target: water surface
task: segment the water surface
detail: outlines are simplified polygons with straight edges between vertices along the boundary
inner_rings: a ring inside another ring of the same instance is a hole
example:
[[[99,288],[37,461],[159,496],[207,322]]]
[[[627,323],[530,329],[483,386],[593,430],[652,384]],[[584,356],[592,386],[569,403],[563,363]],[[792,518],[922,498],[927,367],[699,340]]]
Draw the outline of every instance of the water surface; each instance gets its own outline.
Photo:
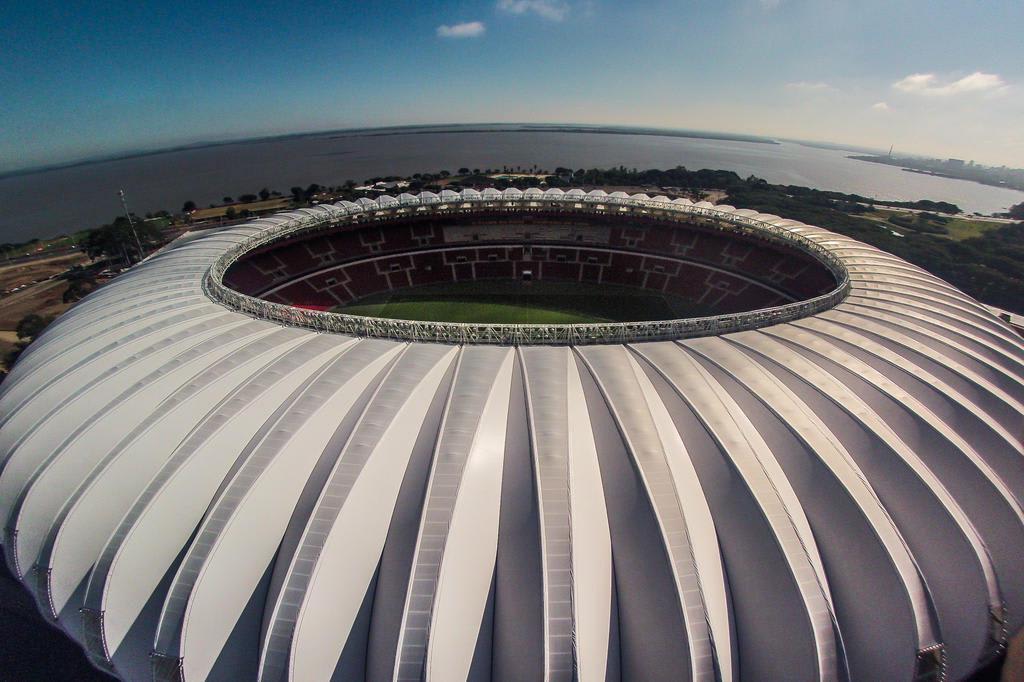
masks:
[[[266,187],[287,194],[291,186],[339,185],[350,179],[357,181],[376,176],[504,166],[591,167],[667,168],[681,165],[693,170],[704,168],[733,170],[742,176],[755,175],[774,183],[801,185],[892,200],[947,200],[970,212],[995,213],[1024,200],[1022,192],[951,179],[904,172],[898,168],[848,159],[847,152],[787,143],[778,144],[651,135],[549,131],[441,131],[416,134],[362,134],[330,133],[192,148],[0,178],[0,241],[14,242],[66,233],[108,222],[121,211],[117,190],[124,187],[132,210],[140,214],[165,209],[177,212],[187,199],[203,206]]]

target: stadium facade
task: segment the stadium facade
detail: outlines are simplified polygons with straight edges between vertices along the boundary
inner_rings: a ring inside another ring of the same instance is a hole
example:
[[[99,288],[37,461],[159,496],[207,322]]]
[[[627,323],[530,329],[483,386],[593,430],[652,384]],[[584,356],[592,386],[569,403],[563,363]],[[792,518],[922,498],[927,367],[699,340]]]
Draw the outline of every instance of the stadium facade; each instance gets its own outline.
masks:
[[[885,252],[820,228],[752,211],[645,195],[533,189],[407,194],[292,211],[175,244],[78,303],[26,350],[0,389],[0,510],[5,558],[49,619],[82,645],[96,664],[125,679],[398,680],[959,679],[999,653],[1024,621],[1024,341],[976,301],[935,277]],[[328,310],[381,289],[490,277],[610,281],[698,298],[720,313],[699,318],[585,325],[461,324],[356,318]]]

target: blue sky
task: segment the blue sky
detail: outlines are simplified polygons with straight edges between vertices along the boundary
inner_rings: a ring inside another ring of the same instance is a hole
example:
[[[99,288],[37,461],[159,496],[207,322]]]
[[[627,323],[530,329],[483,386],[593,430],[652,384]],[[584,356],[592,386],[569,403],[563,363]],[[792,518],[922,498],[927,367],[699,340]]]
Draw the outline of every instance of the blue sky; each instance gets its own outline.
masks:
[[[0,10],[0,170],[197,141],[356,126],[457,122],[574,122],[665,126],[836,141],[1024,167],[1024,4],[1020,0],[940,1],[724,0],[620,3],[603,0],[489,0],[472,2],[201,2],[5,3]]]

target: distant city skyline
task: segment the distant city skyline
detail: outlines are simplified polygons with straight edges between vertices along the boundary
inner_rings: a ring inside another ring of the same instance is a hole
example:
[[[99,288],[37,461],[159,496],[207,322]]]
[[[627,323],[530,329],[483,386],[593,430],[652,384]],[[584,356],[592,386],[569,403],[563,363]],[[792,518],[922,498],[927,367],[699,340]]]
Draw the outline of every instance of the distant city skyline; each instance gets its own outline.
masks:
[[[738,0],[720,3],[641,2],[624,7],[596,0],[494,0],[430,3],[305,3],[300,12],[285,4],[254,7],[247,3],[110,3],[92,8],[71,3],[13,4],[0,11],[0,34],[8,48],[0,65],[4,106],[0,107],[0,172],[185,144],[358,127],[460,123],[573,123],[659,127],[792,138],[884,149],[894,144],[900,153],[965,159],[988,165],[1024,166],[1024,48],[1017,33],[1024,24],[1024,3],[1006,0],[977,4],[916,0],[818,3],[810,0]]]

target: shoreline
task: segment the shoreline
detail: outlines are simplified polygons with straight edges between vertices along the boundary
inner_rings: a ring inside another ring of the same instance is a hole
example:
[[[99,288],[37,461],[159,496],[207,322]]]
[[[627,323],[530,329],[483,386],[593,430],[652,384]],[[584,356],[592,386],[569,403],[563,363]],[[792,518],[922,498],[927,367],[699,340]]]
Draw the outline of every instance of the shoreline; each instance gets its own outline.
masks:
[[[19,206],[5,216],[0,242],[18,244],[37,239],[51,239],[99,226],[121,211],[109,187],[125,186],[131,206],[139,215],[175,209],[184,199],[193,200],[199,206],[220,205],[220,197],[272,184],[271,175],[261,173],[249,187],[240,188],[228,179],[219,191],[211,193],[206,182],[201,186],[193,179],[202,176],[209,182],[220,184],[215,162],[222,156],[242,156],[257,164],[267,157],[279,154],[277,147],[295,145],[305,148],[331,142],[329,137],[312,137],[308,135],[277,137],[251,143],[227,142],[207,148],[192,147],[187,151],[165,151],[166,157],[157,157],[147,153],[142,160],[103,161],[72,168],[51,169],[52,174],[38,173],[0,178],[0,190],[13,201],[33,193],[43,197],[56,193],[66,199],[51,209],[44,204]],[[581,163],[573,153],[581,143],[620,152],[634,147],[674,149],[679,146],[695,144],[713,151],[696,157],[688,167],[705,169],[726,168],[743,176],[767,177],[729,161],[728,154],[717,155],[714,141],[702,142],[694,132],[575,126],[507,126],[499,130],[466,125],[443,129],[425,127],[352,130],[338,136],[350,138],[334,143],[359,148],[374,147],[377,140],[395,139],[382,146],[390,151],[384,154],[381,165],[405,147],[477,148],[477,138],[459,139],[460,135],[471,132],[480,135],[485,147],[502,145],[500,132],[550,132],[552,137],[569,145],[563,159],[549,153],[542,163],[553,170],[558,165],[593,167],[590,163]],[[1022,193],[1012,189],[1013,195],[999,200],[972,200],[975,191],[965,188],[986,187],[976,192],[1003,192],[1007,189],[978,183],[965,184],[962,189],[943,186],[932,188],[930,183],[948,183],[951,178],[917,181],[916,185],[929,182],[917,192],[890,192],[876,182],[843,181],[844,176],[814,185],[808,184],[809,177],[795,172],[766,180],[774,184],[812,187],[821,191],[872,197],[876,203],[901,203],[927,197],[943,199],[960,206],[965,213],[985,215],[997,214],[1024,199]],[[341,178],[377,175],[381,169],[360,160],[323,163],[312,157],[313,166],[303,182],[311,178],[320,183],[337,184]],[[608,169],[625,163],[650,169],[673,167],[688,159],[667,154],[664,163],[652,158],[650,164],[616,155],[601,165]],[[805,148],[805,144],[789,141],[772,144],[743,145],[737,136],[738,143],[730,148],[750,149],[756,161],[774,157],[781,145]],[[473,165],[470,159],[449,153],[440,163]],[[580,138],[569,129],[579,133],[590,132],[614,140],[605,145],[597,138]],[[396,162],[398,174],[405,176],[417,168]],[[83,193],[73,188],[83,187],[86,182],[91,186],[88,196],[72,196]],[[845,164],[851,156],[838,153],[832,159]],[[179,174],[150,172],[166,166]],[[277,183],[277,189],[284,190],[291,184],[301,184],[290,181]],[[532,161],[517,158],[513,161],[529,168]],[[530,147],[546,148],[546,137],[539,144],[529,143]],[[280,141],[305,136],[306,142]],[[402,142],[406,139],[423,139],[431,142]],[[295,157],[300,160],[307,152],[300,149]],[[126,173],[134,178],[126,185],[123,178]],[[261,149],[267,144],[275,145],[274,151]],[[910,177],[928,177],[923,172]],[[528,136],[512,140],[530,140]],[[293,171],[288,177],[300,177]],[[576,144],[565,142],[577,138]]]
[[[1024,187],[1020,187],[994,182],[972,177],[955,175],[923,168],[913,168],[904,163],[905,159],[894,159],[890,161],[885,157],[875,157],[859,155],[850,155],[845,158],[853,160],[866,162],[898,168],[903,171],[928,176],[968,182],[991,187],[1024,193]]]

